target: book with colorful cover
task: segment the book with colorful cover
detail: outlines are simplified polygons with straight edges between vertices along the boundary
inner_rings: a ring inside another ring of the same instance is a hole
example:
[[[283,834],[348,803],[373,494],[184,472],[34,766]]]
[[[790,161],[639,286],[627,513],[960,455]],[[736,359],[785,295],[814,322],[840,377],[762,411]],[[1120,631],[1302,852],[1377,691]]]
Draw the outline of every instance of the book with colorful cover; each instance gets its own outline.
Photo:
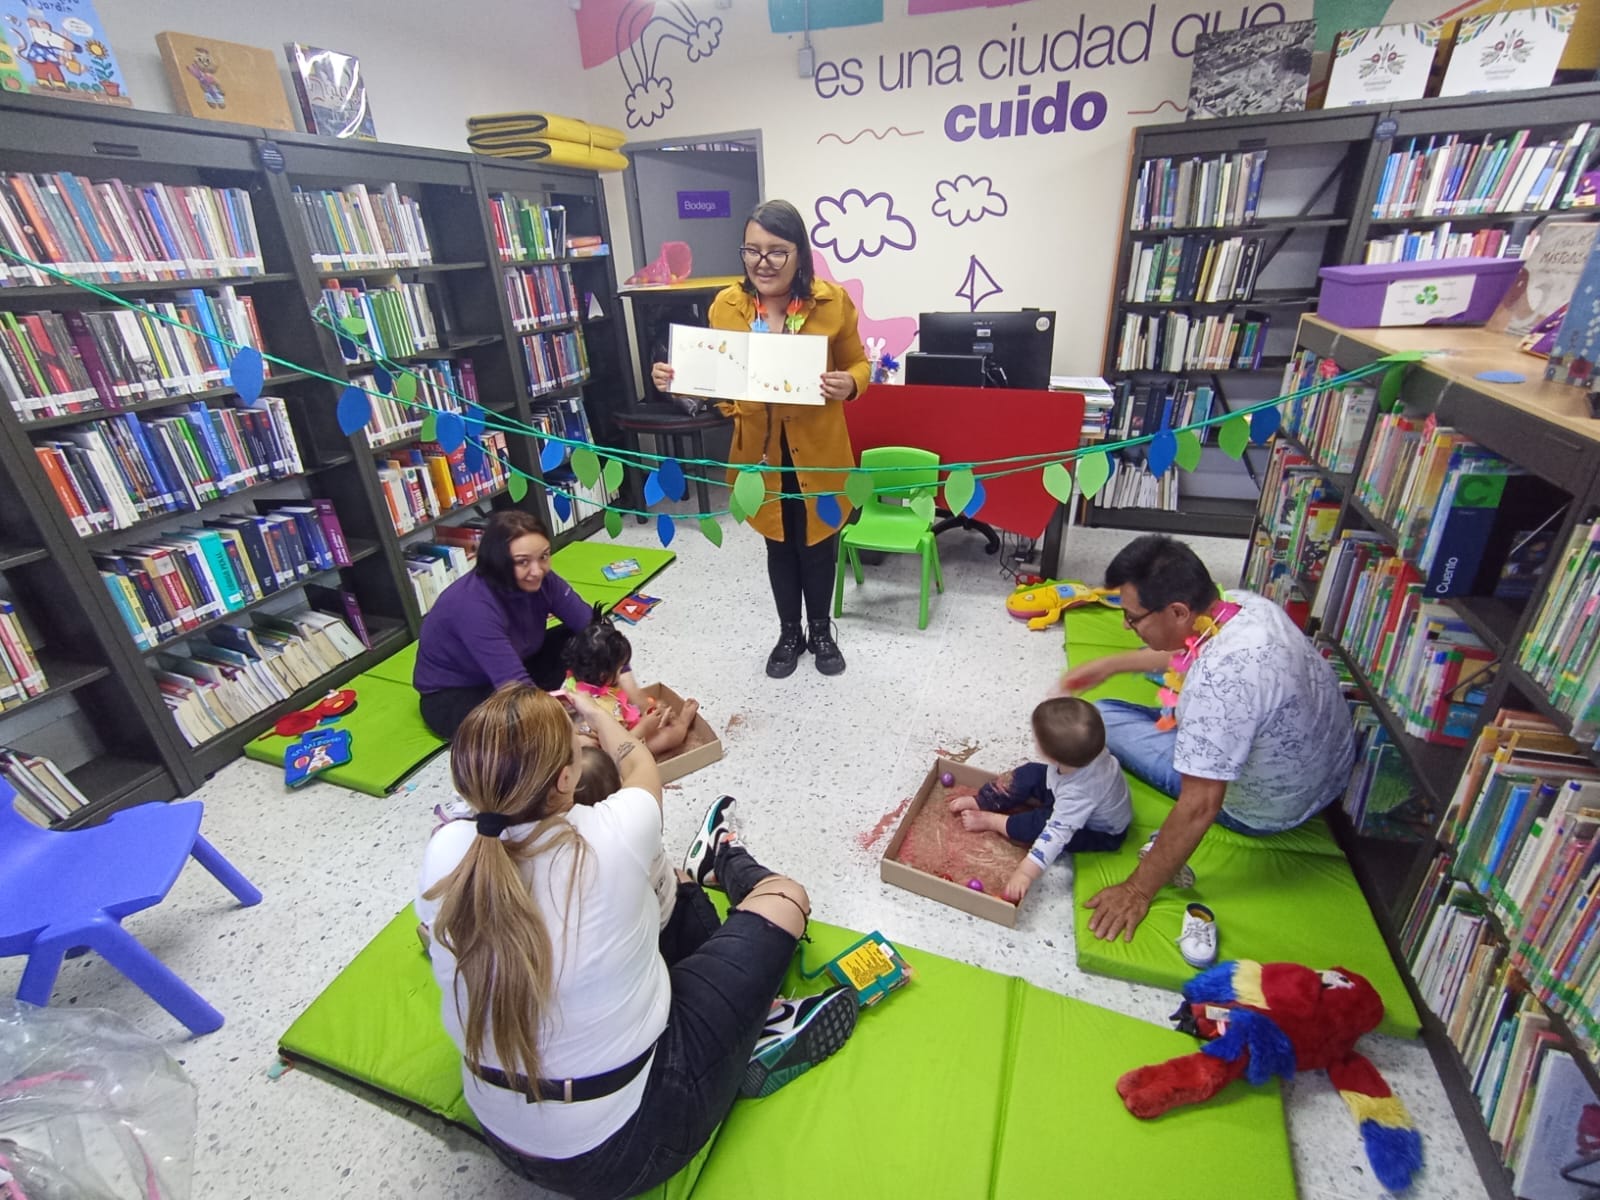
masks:
[[[1600,223],[1583,220],[1551,218],[1541,223],[1527,239],[1522,252],[1522,265],[1516,278],[1485,326],[1490,331],[1526,337],[1556,313],[1565,309],[1574,294],[1595,242]]]
[[[285,44],[285,52],[301,107],[307,132],[328,137],[376,140],[375,126],[358,57],[340,52],[291,42]]]
[[[184,115],[292,131],[295,127],[273,53],[266,49],[188,33],[164,31],[155,36],[176,109]]]
[[[1443,20],[1432,20],[1341,31],[1334,42],[1332,65],[1323,106],[1329,108],[1422,99],[1440,40]]]
[[[1475,93],[1538,89],[1550,86],[1580,8],[1576,2],[1544,7],[1497,11],[1460,19],[1449,63],[1438,95],[1453,96]]]
[[[91,0],[0,0],[0,20],[3,24],[6,55],[16,63],[11,68],[0,62],[0,89],[132,107],[123,76]]]

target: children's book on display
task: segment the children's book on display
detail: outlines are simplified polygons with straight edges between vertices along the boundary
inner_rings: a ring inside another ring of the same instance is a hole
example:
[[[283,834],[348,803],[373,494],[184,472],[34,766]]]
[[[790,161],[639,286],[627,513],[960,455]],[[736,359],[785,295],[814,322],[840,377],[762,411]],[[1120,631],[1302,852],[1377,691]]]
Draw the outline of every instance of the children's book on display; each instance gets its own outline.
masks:
[[[131,107],[125,82],[93,4],[86,0],[0,0],[0,21],[4,27],[0,45],[0,90],[53,96]]]

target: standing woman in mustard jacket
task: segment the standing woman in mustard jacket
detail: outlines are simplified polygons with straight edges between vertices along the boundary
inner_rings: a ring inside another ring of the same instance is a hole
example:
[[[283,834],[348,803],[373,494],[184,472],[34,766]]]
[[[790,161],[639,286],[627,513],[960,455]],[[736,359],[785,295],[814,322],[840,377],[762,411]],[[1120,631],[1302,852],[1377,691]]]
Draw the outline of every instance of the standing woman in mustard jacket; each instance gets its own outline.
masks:
[[[711,328],[825,336],[828,340],[827,369],[820,379],[826,403],[820,406],[738,402],[719,406],[735,418],[730,458],[733,463],[782,465],[783,471],[764,473],[768,497],[749,522],[766,540],[768,573],[782,629],[766,664],[767,675],[778,679],[794,673],[801,652],[809,650],[820,673],[832,676],[845,670],[845,660],[832,634],[830,612],[837,548],[837,531],[817,516],[815,493],[836,493],[840,512],[847,518],[852,506],[843,494],[845,471],[815,468],[846,468],[855,464],[842,405],[861,396],[869,383],[870,366],[858,332],[856,307],[841,287],[815,277],[812,250],[802,217],[791,203],[775,200],[758,205],[749,218],[740,251],[747,278],[717,294],[708,313]],[[671,391],[672,367],[656,362],[651,377],[659,391]],[[802,597],[808,626],[802,626]]]

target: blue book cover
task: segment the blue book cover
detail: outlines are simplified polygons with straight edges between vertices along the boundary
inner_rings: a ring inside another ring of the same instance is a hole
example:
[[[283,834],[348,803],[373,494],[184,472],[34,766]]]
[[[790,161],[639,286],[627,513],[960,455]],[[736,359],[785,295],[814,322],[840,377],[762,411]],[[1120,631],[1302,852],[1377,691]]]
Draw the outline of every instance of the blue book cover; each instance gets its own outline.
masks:
[[[4,21],[6,49],[18,60],[20,88],[11,88],[9,76],[3,85],[8,89],[130,107],[125,82],[93,4],[85,0],[0,0],[0,18]]]
[[[1545,375],[1546,379],[1589,388],[1593,386],[1595,360],[1600,354],[1600,238],[1591,248],[1549,355]]]

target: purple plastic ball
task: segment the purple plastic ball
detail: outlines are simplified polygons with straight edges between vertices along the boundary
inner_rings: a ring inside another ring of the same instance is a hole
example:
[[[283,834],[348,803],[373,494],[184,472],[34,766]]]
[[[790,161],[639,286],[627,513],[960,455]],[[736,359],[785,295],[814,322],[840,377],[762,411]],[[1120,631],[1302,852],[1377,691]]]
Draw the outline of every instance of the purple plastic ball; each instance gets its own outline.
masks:
[[[951,787],[954,783],[954,777],[952,773],[948,772],[944,772],[940,777],[940,783],[945,787]]]
[[[982,892],[985,890],[982,881],[975,877],[968,880],[966,886],[975,891]]]

